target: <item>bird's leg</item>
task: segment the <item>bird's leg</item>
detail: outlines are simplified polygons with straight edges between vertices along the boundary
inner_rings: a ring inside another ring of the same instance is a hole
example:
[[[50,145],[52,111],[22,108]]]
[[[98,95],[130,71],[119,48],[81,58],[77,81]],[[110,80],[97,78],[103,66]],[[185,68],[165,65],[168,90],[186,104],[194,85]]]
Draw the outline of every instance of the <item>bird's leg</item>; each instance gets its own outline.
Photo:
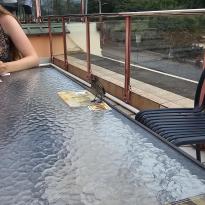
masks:
[[[97,103],[102,103],[103,99],[103,97],[101,96],[94,101]]]
[[[98,103],[102,103],[102,99],[98,99],[94,102]]]
[[[96,97],[97,98],[97,96],[95,96],[95,98],[92,100],[90,101],[93,102],[93,103],[97,101]]]
[[[103,96],[101,94],[98,100],[97,98],[97,103],[102,103],[103,101]]]
[[[96,103],[102,103],[102,98],[97,98],[97,96],[94,96],[96,97],[92,100],[91,101],[91,102]]]

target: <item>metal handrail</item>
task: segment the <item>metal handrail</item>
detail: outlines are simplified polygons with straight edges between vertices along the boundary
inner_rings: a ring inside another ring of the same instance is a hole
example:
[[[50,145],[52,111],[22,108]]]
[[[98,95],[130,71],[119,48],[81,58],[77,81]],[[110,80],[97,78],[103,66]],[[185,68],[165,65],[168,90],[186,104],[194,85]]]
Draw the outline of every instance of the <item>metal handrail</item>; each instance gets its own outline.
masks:
[[[65,42],[65,20],[68,19],[73,18],[71,17],[76,18],[76,17],[81,19],[81,21],[84,21],[86,25],[86,41],[87,63],[87,70],[88,76],[91,76],[91,69],[90,48],[90,27],[89,23],[91,22],[92,18],[96,18],[103,19],[101,18],[120,17],[124,19],[125,19],[125,32],[126,36],[125,43],[125,72],[124,93],[124,101],[129,104],[131,99],[129,98],[131,97],[130,93],[131,89],[130,82],[130,66],[131,38],[131,23],[132,17],[141,16],[177,16],[198,15],[204,15],[205,13],[205,9],[185,9],[181,10],[169,10],[153,11],[131,12],[112,13],[90,14],[80,14],[58,15],[54,15],[44,16],[41,18],[48,18],[49,24],[52,22],[50,22],[52,18],[57,18],[62,19],[63,25],[63,37]],[[64,59],[66,67],[68,66],[66,47],[64,47]],[[53,56],[52,47],[52,43],[50,43],[51,51],[51,59]],[[52,37],[51,30],[49,30],[50,41],[52,41]],[[205,61],[204,59],[203,66],[205,69]],[[204,58],[205,60],[205,55]]]
[[[53,15],[43,16],[44,18],[53,17],[81,17],[79,18],[84,17],[119,17],[132,16],[130,17],[139,16],[157,16],[182,15],[194,15],[205,14],[205,9],[201,8],[203,9],[187,9],[173,10],[169,10],[151,11],[146,11],[132,12],[128,12],[110,13],[104,13],[98,14],[100,13],[88,14],[77,14],[59,15]]]

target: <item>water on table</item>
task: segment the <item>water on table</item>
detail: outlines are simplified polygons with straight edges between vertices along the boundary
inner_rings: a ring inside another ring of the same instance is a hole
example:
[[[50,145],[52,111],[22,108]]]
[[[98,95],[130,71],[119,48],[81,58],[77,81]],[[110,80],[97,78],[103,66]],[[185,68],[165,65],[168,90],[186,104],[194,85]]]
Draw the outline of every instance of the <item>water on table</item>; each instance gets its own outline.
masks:
[[[71,108],[62,101],[57,94],[61,90],[79,91],[84,89],[53,68],[38,68],[16,73],[4,78],[1,84],[0,95],[0,196],[0,205],[130,205],[158,205],[196,195],[205,192],[205,172],[195,164],[178,153],[114,110],[99,112],[90,111],[87,107]]]

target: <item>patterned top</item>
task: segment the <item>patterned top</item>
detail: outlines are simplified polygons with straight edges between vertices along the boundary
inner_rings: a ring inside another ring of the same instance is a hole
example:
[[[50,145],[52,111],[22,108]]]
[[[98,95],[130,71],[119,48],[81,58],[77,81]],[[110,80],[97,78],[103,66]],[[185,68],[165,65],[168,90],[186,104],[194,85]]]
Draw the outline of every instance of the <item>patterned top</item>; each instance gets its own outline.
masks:
[[[6,34],[0,24],[0,61],[6,62],[10,61],[10,49],[11,43],[8,35]]]

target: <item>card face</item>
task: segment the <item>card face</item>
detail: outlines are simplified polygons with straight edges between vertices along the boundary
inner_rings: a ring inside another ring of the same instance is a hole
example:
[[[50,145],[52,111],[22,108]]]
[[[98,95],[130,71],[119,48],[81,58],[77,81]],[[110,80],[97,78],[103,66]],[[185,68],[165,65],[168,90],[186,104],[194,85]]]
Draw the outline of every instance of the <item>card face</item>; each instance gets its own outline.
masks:
[[[2,77],[6,76],[10,76],[10,73],[2,73],[1,75]]]
[[[196,196],[182,200],[170,203],[164,204],[167,205],[201,205],[205,204],[205,194],[201,194],[201,195]]]
[[[94,95],[93,95],[89,92],[85,90],[81,91],[64,91],[58,92],[58,94],[63,100],[63,101],[71,107],[81,107],[90,105],[92,100],[94,99]]]
[[[1,73],[0,76],[1,77],[10,76],[10,73]],[[0,83],[4,81],[0,78]]]
[[[95,103],[88,106],[89,109],[93,111],[100,111],[107,110],[111,110],[111,108],[104,102],[100,102],[102,103]]]

